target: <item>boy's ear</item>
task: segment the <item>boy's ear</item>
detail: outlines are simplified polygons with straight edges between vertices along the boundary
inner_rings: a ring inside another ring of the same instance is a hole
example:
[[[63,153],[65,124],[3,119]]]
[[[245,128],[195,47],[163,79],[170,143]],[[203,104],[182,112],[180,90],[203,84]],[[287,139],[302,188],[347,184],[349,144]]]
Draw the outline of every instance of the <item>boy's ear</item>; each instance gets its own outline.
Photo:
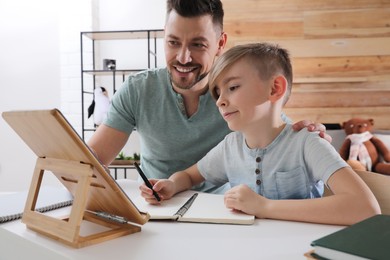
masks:
[[[274,78],[271,91],[270,100],[270,101],[275,102],[280,99],[283,98],[285,93],[286,93],[287,87],[287,81],[285,77],[281,75],[279,75]]]

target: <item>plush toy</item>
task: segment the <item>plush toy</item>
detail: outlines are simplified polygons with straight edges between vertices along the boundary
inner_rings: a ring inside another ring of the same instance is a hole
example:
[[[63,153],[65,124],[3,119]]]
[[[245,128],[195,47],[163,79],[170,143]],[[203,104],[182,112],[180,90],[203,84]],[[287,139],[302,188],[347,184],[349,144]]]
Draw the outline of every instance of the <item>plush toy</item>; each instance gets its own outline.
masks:
[[[343,128],[347,136],[339,151],[342,158],[355,170],[366,170],[384,174],[390,175],[390,164],[386,163],[386,162],[390,162],[390,152],[383,142],[372,134],[374,123],[373,119],[353,118],[343,123]],[[383,159],[385,162],[381,161],[381,155]]]
[[[103,87],[96,87],[94,91],[94,98],[91,104],[88,109],[88,118],[90,118],[92,114],[93,116],[95,126],[96,125],[100,125],[104,120],[107,114],[107,113],[110,103],[107,90]]]

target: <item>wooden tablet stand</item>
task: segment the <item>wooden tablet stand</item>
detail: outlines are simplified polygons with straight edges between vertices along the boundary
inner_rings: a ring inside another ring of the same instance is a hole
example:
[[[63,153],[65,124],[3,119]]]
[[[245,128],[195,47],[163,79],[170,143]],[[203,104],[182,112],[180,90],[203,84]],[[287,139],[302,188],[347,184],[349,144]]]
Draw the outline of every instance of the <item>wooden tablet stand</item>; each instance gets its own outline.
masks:
[[[109,171],[101,163],[72,127],[59,110],[54,109],[50,110],[14,111],[4,112],[3,116],[6,121],[33,151],[38,156],[31,184],[22,219],[28,228],[74,247],[78,248],[141,231],[140,225],[145,224],[150,218],[149,214],[139,211],[112,177]],[[45,171],[51,171],[57,178],[70,192],[74,198],[72,207],[69,216],[62,218],[56,218],[39,212],[35,210],[40,189]],[[83,236],[79,235],[83,220],[98,225],[103,231],[91,235]]]
[[[94,171],[92,166],[78,162],[54,159],[38,158],[28,196],[22,220],[26,224],[28,228],[74,247],[78,248],[94,244],[125,235],[141,231],[140,227],[132,224],[116,222],[104,219],[86,211],[87,197],[91,188],[93,188]],[[68,181],[75,186],[75,194],[72,208],[69,217],[60,219],[35,211],[35,207],[43,177],[45,170],[51,171],[57,178]],[[110,230],[83,237],[79,234],[82,220],[88,221],[110,228]]]

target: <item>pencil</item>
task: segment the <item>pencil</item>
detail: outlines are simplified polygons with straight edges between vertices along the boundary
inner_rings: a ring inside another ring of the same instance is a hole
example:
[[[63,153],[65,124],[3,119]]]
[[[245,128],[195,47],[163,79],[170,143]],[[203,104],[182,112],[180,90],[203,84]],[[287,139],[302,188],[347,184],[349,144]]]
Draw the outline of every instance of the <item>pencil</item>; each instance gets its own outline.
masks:
[[[153,194],[157,200],[157,201],[161,201],[160,197],[159,196],[155,190],[153,190],[153,188],[151,184],[139,166],[137,162],[134,162],[134,164],[136,168],[136,169],[143,180],[148,188],[150,188],[153,192]]]

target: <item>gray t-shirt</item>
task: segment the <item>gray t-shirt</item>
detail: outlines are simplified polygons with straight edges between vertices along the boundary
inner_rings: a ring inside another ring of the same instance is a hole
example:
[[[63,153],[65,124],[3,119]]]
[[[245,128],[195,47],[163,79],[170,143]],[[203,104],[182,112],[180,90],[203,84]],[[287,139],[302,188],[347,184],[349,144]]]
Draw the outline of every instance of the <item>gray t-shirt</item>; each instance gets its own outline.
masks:
[[[207,152],[221,141],[230,131],[226,123],[221,116],[212,97],[208,91],[200,97],[198,111],[190,117],[186,115],[182,96],[173,90],[167,70],[163,68],[144,71],[128,78],[113,96],[110,108],[104,124],[124,132],[131,134],[134,128],[140,134],[141,152],[141,166],[148,178],[167,178],[176,171],[182,170],[194,164],[204,156]],[[203,186],[202,190],[209,190]]]
[[[298,132],[292,130],[291,124],[287,124],[283,130],[275,140],[264,149],[251,149],[246,145],[244,137],[241,132],[235,132],[231,133],[202,159],[198,163],[198,168],[202,176],[207,180],[215,184],[230,182],[231,187],[241,184],[246,184],[254,191],[261,195],[270,199],[303,199],[316,197],[320,197],[323,192],[323,183],[327,183],[328,178],[337,170],[344,167],[348,167],[348,165],[340,156],[330,143],[318,136],[317,132],[308,132],[306,128]]]

